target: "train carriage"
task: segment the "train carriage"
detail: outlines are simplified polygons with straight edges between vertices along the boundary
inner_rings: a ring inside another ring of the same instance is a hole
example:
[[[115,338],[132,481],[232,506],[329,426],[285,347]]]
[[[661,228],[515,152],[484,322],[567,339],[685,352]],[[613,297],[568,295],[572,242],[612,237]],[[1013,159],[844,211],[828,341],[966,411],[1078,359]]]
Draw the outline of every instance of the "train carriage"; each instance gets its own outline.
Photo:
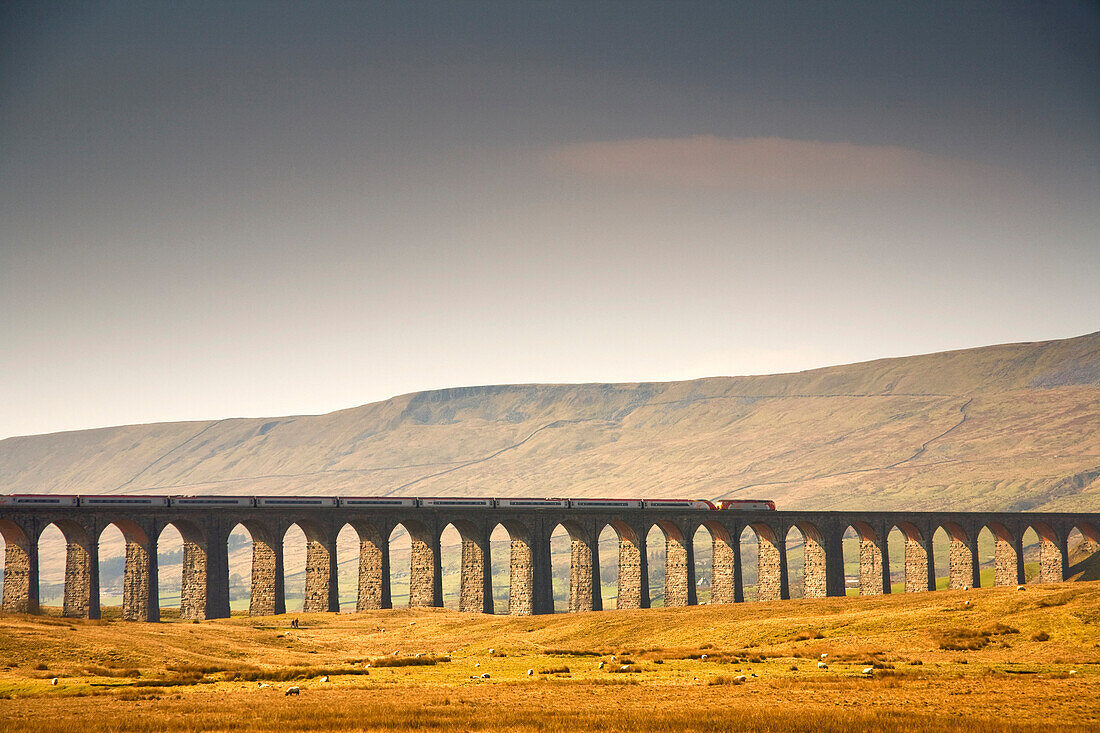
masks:
[[[496,504],[495,500],[490,498],[470,498],[448,497],[440,497],[438,498],[424,498],[418,499],[419,506],[440,508],[444,507],[459,508],[493,508]]]
[[[501,499],[496,499],[496,505],[501,508],[565,508],[569,506],[569,500],[565,499],[555,499],[547,498],[543,499],[535,498],[505,498]]]
[[[716,509],[715,505],[706,500],[680,499],[647,499],[643,501],[644,509],[677,509],[700,510],[712,510]]]
[[[351,507],[413,507],[417,506],[417,499],[410,497],[339,497],[338,502],[340,506]]]
[[[88,507],[99,506],[167,506],[169,502],[168,496],[115,495],[81,495],[77,497],[80,506]]]
[[[643,508],[643,500],[635,499],[570,499],[569,504],[572,508],[587,509],[639,509]]]
[[[770,500],[746,499],[730,500],[719,500],[715,502],[717,509],[727,511],[776,511],[775,501]]]
[[[173,506],[190,507],[214,507],[227,506],[232,507],[255,506],[255,498],[248,496],[171,496],[168,503]]]
[[[329,507],[338,505],[336,497],[314,496],[262,496],[256,498],[256,506],[263,507]]]
[[[14,495],[0,495],[0,506],[78,506],[78,497],[71,495],[27,494],[16,494]]]

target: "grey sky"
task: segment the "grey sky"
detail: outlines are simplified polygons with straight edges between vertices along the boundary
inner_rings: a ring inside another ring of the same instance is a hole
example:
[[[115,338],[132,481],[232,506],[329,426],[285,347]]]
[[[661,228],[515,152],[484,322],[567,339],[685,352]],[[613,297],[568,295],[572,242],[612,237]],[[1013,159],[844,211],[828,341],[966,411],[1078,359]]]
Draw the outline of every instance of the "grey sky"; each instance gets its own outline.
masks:
[[[657,380],[776,371],[1001,342],[1065,337],[1097,330],[1100,312],[1100,100],[1097,5],[1086,3],[901,4],[475,3],[3,4],[0,24],[0,437],[121,423],[328,411],[415,390],[480,383]]]

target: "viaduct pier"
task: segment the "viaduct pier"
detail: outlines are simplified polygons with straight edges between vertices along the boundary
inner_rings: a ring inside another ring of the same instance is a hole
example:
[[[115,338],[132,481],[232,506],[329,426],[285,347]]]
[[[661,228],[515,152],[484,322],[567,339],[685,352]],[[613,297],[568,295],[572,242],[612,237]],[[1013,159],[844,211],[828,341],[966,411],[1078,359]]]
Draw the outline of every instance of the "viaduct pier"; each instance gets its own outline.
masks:
[[[300,526],[307,538],[305,612],[339,611],[335,538],[349,524],[359,536],[357,610],[391,608],[389,536],[400,524],[411,536],[410,607],[443,606],[440,536],[451,525],[461,534],[460,610],[493,613],[489,541],[494,528],[502,524],[510,536],[509,613],[521,615],[553,613],[550,537],[560,524],[571,540],[569,611],[601,611],[599,535],[608,526],[618,535],[619,608],[648,608],[650,596],[646,541],[654,525],[663,533],[666,556],[665,606],[697,604],[693,537],[702,526],[713,542],[712,603],[738,603],[745,599],[739,538],[748,527],[759,542],[757,597],[763,601],[790,597],[785,537],[796,527],[805,542],[803,585],[806,598],[845,595],[842,537],[852,528],[859,536],[859,592],[866,595],[891,592],[888,536],[895,527],[904,534],[904,582],[906,592],[935,590],[936,577],[931,538],[941,527],[949,538],[949,588],[979,587],[978,534],[987,527],[995,539],[995,585],[1024,583],[1023,534],[1030,528],[1039,536],[1040,582],[1060,582],[1069,574],[1069,534],[1076,528],[1093,551],[1100,546],[1100,513],[894,512],[828,511],[725,511],[700,509],[476,508],[451,507],[89,506],[58,507],[0,506],[0,531],[6,543],[2,608],[9,612],[35,613],[39,611],[38,538],[51,523],[61,530],[67,544],[64,595],[65,616],[99,618],[99,537],[105,528],[116,525],[126,540],[122,617],[140,621],[159,621],[157,539],[169,524],[183,537],[182,618],[218,619],[229,615],[228,536],[240,524],[253,537],[250,614],[263,615],[285,612],[282,536],[292,524]]]

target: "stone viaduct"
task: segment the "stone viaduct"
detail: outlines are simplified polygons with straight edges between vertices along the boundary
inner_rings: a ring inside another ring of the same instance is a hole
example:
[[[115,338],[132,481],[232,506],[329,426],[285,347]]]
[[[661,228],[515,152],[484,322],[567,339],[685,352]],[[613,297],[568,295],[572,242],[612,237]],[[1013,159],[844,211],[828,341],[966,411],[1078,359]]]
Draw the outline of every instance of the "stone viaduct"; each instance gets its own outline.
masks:
[[[1040,582],[1060,582],[1067,576],[1070,532],[1076,527],[1093,550],[1100,546],[1100,513],[825,512],[799,511],[631,510],[396,507],[82,507],[0,507],[0,530],[6,542],[2,609],[9,612],[38,612],[38,538],[51,523],[63,532],[67,545],[63,611],[66,616],[99,618],[98,540],[109,525],[119,527],[126,541],[123,619],[159,621],[156,542],[162,530],[172,524],[183,536],[182,618],[209,619],[229,616],[228,536],[239,523],[253,539],[250,614],[263,615],[285,612],[282,537],[292,524],[302,528],[308,540],[304,611],[338,611],[336,536],[345,525],[352,525],[360,540],[357,610],[391,608],[388,537],[401,524],[411,536],[410,607],[443,606],[440,535],[451,524],[462,538],[460,610],[493,612],[489,540],[496,525],[503,525],[511,538],[509,612],[517,615],[553,613],[549,537],[560,524],[571,536],[570,612],[602,610],[598,537],[608,525],[618,534],[619,608],[649,607],[646,539],[654,525],[663,532],[666,552],[665,605],[681,606],[697,604],[693,539],[699,527],[706,527],[713,543],[712,604],[744,601],[740,537],[750,527],[759,542],[757,598],[763,600],[790,598],[785,538],[796,527],[805,542],[803,585],[806,598],[845,595],[842,537],[850,527],[859,535],[859,588],[861,595],[891,592],[887,537],[895,527],[904,534],[904,589],[910,592],[936,589],[931,538],[940,527],[948,536],[950,588],[979,587],[978,534],[987,527],[995,537],[995,585],[1024,583],[1023,534],[1030,527],[1040,537]]]

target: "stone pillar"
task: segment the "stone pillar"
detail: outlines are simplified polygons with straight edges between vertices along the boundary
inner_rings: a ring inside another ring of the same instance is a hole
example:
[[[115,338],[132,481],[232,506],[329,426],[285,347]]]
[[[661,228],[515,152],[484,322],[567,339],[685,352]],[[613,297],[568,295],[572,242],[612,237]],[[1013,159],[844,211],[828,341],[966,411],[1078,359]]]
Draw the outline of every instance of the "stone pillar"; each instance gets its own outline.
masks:
[[[329,532],[327,536],[319,533],[307,537],[306,548],[305,588],[303,603],[303,612],[339,612],[338,583],[336,569],[336,542],[334,533]]]
[[[912,536],[903,530],[905,537],[905,592],[921,592],[929,590],[929,567],[934,567],[931,562],[931,553],[918,536]],[[934,577],[932,581],[934,590]]]
[[[579,537],[571,537],[570,583],[569,612],[596,611],[602,603],[598,574],[598,549],[595,542],[589,542]]]
[[[949,552],[949,588],[955,590],[971,587],[975,587],[975,567],[978,563],[977,557],[976,538],[972,541],[954,532],[949,532],[950,539]]]
[[[739,562],[733,543],[719,536],[718,530],[710,529],[712,537],[712,566],[711,603],[733,603],[743,599],[737,597],[740,584]]]
[[[530,615],[534,613],[535,602],[534,573],[534,561],[532,548],[528,539],[510,531],[510,562],[509,615]]]
[[[1049,530],[1045,530],[1040,536],[1039,563],[1040,567],[1039,582],[1044,583],[1059,583],[1064,581],[1068,567],[1068,560],[1064,541],[1060,542]]]
[[[859,559],[860,595],[878,595],[889,592],[888,553],[885,540],[876,535],[871,529],[860,530]]]
[[[100,618],[99,591],[98,545],[82,530],[69,529],[64,532],[67,546],[64,589],[63,616],[70,617],[96,619]]]
[[[271,542],[257,531],[249,529],[252,539],[252,560],[249,616],[261,616],[285,613],[285,594],[283,560],[283,554],[277,551]]]
[[[194,620],[225,618],[229,616],[228,570],[228,557],[227,546],[228,534],[212,524],[205,528],[205,536],[201,536],[191,528],[179,527],[183,540],[183,567],[181,596],[181,618]]]
[[[19,527],[4,532],[6,546],[5,557],[2,611],[10,613],[39,613],[39,589],[37,544],[29,541],[25,533]]]
[[[826,576],[826,596],[837,597],[842,597],[846,596],[843,545],[843,530],[838,531],[831,531],[824,535],[825,572]]]
[[[552,566],[549,533],[543,533],[542,528],[538,528],[532,532],[531,541],[532,573],[532,599],[533,603],[532,614],[554,614]]]
[[[358,612],[391,608],[389,544],[375,526],[364,523],[359,523],[354,525],[360,539],[357,608]]]
[[[994,586],[1010,586],[1019,584],[1023,581],[1022,572],[1022,553],[1017,550],[1018,541],[1007,534],[1007,529],[1000,532],[994,532],[995,540],[995,565]]]
[[[804,536],[804,581],[803,598],[821,598],[828,596],[828,569],[827,554],[823,539],[816,529],[811,527],[798,527]]]
[[[159,621],[159,609],[154,609],[151,599],[155,592],[156,580],[155,566],[151,563],[152,552],[149,544],[127,537],[124,573],[122,614],[123,620],[142,621]]]
[[[677,527],[671,526],[661,528],[665,535],[666,553],[665,558],[666,562],[664,598],[664,607],[680,607],[697,604],[695,581],[693,544],[684,537]]]
[[[757,535],[759,551],[758,562],[757,601],[763,601],[776,600],[790,594],[784,592],[786,587],[786,570],[785,543],[777,540],[771,528],[766,528],[755,526],[753,528]]]
[[[491,555],[489,534],[485,529],[479,528],[475,537],[473,529],[461,533],[462,560],[460,575],[460,593],[459,610],[463,612],[493,613],[493,600],[491,578]]]
[[[440,564],[439,537],[426,531],[414,532],[410,529],[411,545],[410,591],[409,608],[443,607]]]
[[[619,567],[617,609],[628,609],[649,608],[648,561],[646,551],[646,536],[631,530],[615,528],[619,535]]]

